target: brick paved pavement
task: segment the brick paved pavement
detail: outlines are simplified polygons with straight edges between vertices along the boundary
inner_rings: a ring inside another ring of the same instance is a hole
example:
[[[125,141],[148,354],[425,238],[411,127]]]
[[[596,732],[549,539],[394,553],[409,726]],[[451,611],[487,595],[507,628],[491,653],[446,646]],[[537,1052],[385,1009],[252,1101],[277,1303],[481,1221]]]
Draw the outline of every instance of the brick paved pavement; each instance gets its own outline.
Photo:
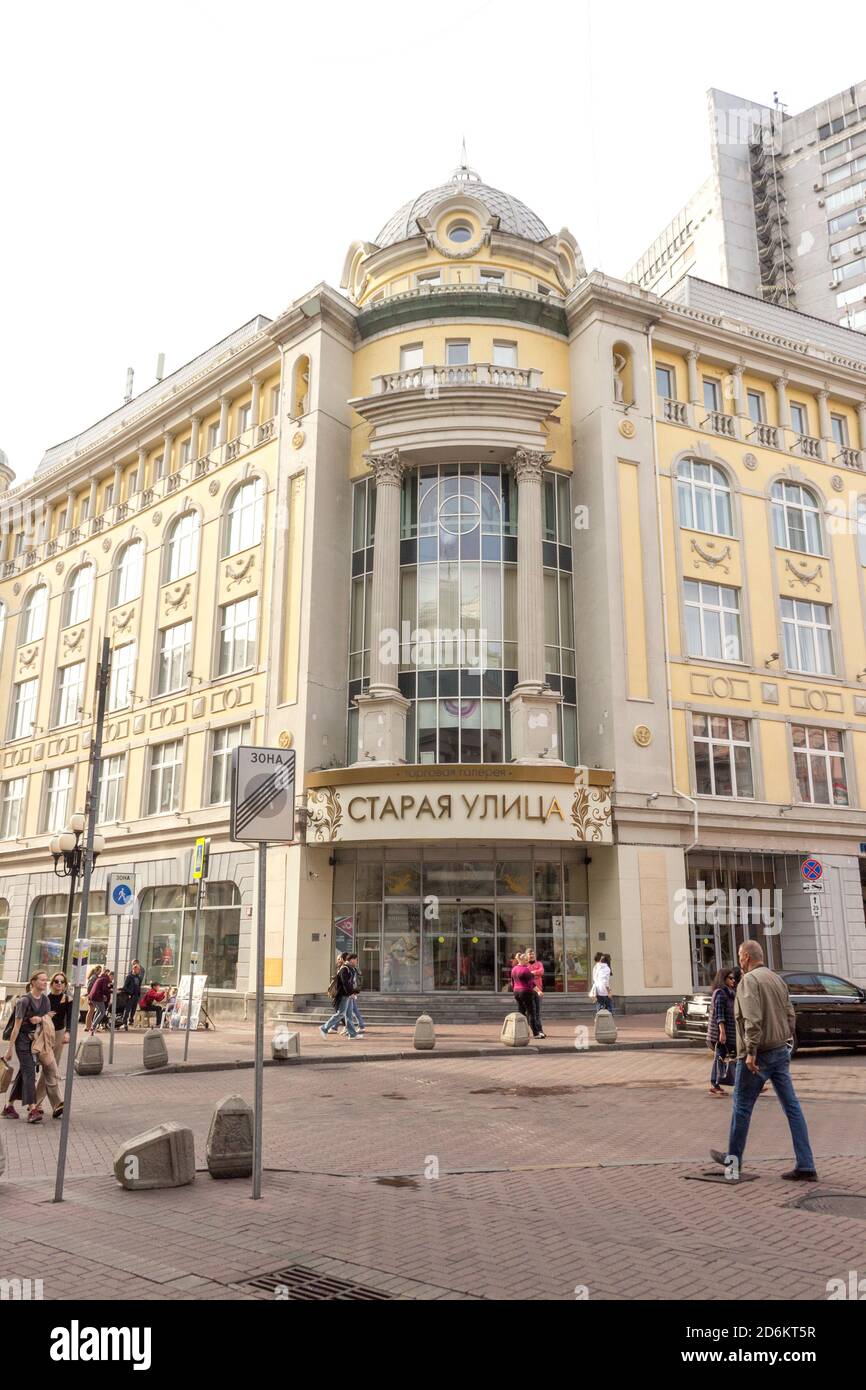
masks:
[[[204,1172],[190,1188],[163,1194],[125,1194],[107,1173],[115,1144],[162,1118],[179,1119],[194,1129],[199,1164],[213,1105],[230,1090],[252,1098],[252,1073],[122,1074],[77,1079],[66,1202],[60,1210],[49,1201],[59,1126],[2,1122],[9,1163],[0,1187],[0,1277],[43,1277],[46,1297],[229,1299],[269,1296],[239,1286],[255,1274],[298,1263],[410,1298],[569,1299],[582,1283],[594,1298],[823,1298],[828,1278],[866,1267],[866,1222],[796,1210],[790,1204],[804,1192],[777,1180],[791,1159],[788,1132],[774,1097],[758,1102],[747,1159],[760,1180],[737,1189],[682,1180],[705,1167],[709,1144],[724,1146],[730,1101],[707,1097],[705,1053],[682,1051],[446,1058],[267,1070],[264,1200],[252,1203],[245,1183],[214,1183]],[[817,1191],[866,1192],[866,1076],[862,1056],[807,1054],[792,1064],[823,1181]],[[334,1204],[351,1204],[352,1214],[335,1249]],[[532,1240],[517,1237],[516,1206],[530,1207]],[[105,1234],[130,1231],[131,1217],[157,1253],[144,1253],[145,1242]]]

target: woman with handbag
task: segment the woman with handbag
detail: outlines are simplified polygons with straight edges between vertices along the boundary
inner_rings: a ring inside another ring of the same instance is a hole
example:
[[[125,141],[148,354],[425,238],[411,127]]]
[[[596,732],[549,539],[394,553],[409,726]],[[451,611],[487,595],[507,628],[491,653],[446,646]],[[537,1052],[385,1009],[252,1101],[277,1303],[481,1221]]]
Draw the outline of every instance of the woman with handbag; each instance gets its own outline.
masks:
[[[19,1061],[22,1098],[29,1111],[28,1123],[39,1123],[43,1118],[43,1112],[36,1099],[36,1068],[39,1064],[45,1072],[46,1087],[54,1118],[59,1118],[63,1110],[54,1052],[54,1031],[48,991],[48,977],[46,971],[36,971],[30,978],[27,992],[16,1004],[14,1025],[8,1048],[3,1059],[7,1064],[11,1062],[14,1049]],[[11,1100],[2,1113],[8,1118],[19,1118]]]
[[[722,1084],[730,1084],[729,1075],[730,1065],[736,1055],[736,1035],[734,1009],[735,991],[735,977],[732,969],[721,969],[714,978],[707,1042],[713,1053],[709,1093],[717,1098],[725,1094]]]
[[[53,1053],[58,1073],[58,1083],[64,1047],[69,1043],[69,1025],[71,1014],[71,1000],[68,990],[68,980],[61,970],[53,976],[50,982],[48,995],[54,1029],[54,1040]],[[44,1066],[40,1071],[36,1095],[36,1104],[40,1106],[46,1095],[47,1081]]]

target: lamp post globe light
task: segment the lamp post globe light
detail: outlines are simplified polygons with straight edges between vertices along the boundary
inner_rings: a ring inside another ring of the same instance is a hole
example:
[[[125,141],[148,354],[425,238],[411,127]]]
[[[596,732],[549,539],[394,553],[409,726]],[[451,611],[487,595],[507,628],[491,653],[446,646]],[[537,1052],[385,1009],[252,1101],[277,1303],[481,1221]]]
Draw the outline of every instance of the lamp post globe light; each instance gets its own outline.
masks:
[[[51,838],[49,846],[54,862],[54,872],[57,877],[70,879],[62,963],[63,972],[68,972],[74,902],[77,882],[83,871],[86,848],[83,838],[85,823],[84,813],[76,812],[70,817],[69,828]],[[93,837],[93,863],[104,849],[104,837],[96,832]]]

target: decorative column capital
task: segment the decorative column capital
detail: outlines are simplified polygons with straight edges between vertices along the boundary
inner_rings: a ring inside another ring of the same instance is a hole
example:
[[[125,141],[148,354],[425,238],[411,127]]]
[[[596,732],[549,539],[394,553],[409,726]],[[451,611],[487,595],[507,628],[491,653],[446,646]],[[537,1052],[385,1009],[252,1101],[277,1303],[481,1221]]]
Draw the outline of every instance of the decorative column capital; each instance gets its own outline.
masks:
[[[515,451],[510,461],[510,467],[519,485],[524,482],[541,482],[544,469],[553,457],[552,453],[541,451],[520,448]]]
[[[776,378],[775,384],[778,389],[783,391],[787,389],[789,382],[788,376],[783,374]]]
[[[822,402],[826,402],[829,398],[829,391],[826,386],[816,391],[817,399]]]
[[[696,362],[700,355],[699,348],[696,346],[688,351],[687,356],[689,361]]]
[[[383,486],[391,486],[399,488],[402,483],[403,475],[407,468],[401,457],[399,449],[394,449],[383,453],[368,453],[363,456],[373,472],[377,489]]]

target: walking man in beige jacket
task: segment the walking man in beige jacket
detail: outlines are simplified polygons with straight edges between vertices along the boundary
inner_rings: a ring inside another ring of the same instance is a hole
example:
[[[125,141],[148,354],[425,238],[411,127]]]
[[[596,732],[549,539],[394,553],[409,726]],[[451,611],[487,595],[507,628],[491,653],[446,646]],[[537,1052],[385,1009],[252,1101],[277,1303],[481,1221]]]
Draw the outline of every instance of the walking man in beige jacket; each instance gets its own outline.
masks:
[[[710,1150],[712,1159],[728,1169],[728,1177],[734,1181],[739,1179],[753,1107],[766,1082],[771,1082],[788,1121],[795,1153],[795,1168],[781,1176],[788,1181],[818,1181],[805,1119],[790,1076],[790,1057],[786,1042],[794,1035],[795,1017],[785,981],[765,966],[762,947],[757,941],[746,941],[739,947],[738,958],[743,973],[735,995],[735,1017],[737,1041],[737,1065],[727,1154],[717,1150]]]

